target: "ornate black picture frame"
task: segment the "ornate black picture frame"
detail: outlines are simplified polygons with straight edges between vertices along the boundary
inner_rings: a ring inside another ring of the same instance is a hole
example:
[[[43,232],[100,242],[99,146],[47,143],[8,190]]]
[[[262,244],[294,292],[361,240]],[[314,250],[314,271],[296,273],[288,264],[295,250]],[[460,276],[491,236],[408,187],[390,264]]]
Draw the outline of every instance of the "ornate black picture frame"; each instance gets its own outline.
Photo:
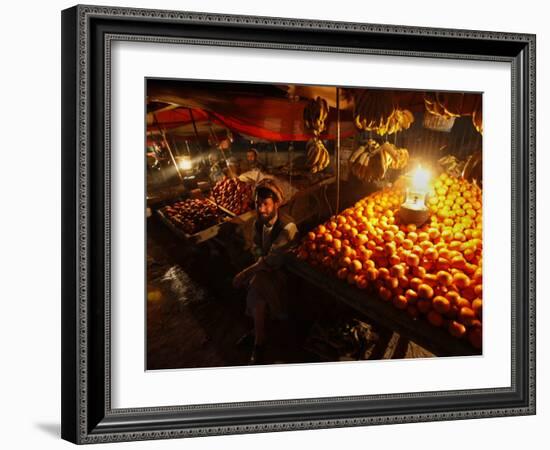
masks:
[[[79,444],[90,443],[322,428],[535,414],[535,35],[524,34],[321,21],[90,6],[76,6],[62,12],[62,438]],[[512,292],[511,387],[501,388],[273,401],[128,409],[111,408],[110,299],[110,142],[110,45],[115,40],[134,40],[163,43],[186,43],[311,51],[354,53],[509,62],[512,75],[512,212]]]

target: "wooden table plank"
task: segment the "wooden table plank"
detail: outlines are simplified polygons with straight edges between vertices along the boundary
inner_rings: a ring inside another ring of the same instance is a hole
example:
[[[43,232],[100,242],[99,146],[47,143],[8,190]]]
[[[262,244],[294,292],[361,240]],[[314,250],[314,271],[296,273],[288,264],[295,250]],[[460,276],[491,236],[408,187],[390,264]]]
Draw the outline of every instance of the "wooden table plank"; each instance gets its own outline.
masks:
[[[290,272],[327,292],[337,299],[344,302],[367,317],[396,332],[430,351],[438,356],[459,356],[480,355],[479,351],[472,346],[467,340],[454,338],[445,329],[434,327],[423,318],[413,319],[405,312],[394,307],[390,302],[386,302],[372,294],[354,287],[343,281],[318,271],[307,263],[298,259],[292,254],[286,254],[286,267]]]

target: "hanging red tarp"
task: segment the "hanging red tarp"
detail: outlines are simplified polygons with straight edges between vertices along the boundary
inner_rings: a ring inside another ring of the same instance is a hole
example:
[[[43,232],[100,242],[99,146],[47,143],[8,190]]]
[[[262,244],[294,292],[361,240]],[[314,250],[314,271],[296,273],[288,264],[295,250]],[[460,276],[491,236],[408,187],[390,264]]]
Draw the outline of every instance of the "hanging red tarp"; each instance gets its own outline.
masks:
[[[189,108],[177,108],[173,109],[169,109],[147,114],[147,123],[148,131],[156,129],[156,121],[165,129],[169,129],[179,127],[186,124],[192,123],[191,113]],[[193,117],[196,122],[204,121],[208,119],[208,114],[204,111],[200,109],[193,109]]]
[[[176,130],[191,122],[189,107],[197,124],[204,125],[204,120],[225,127],[236,133],[250,137],[268,141],[308,141],[313,135],[304,129],[303,112],[307,100],[303,99],[296,101],[287,98],[281,90],[268,86],[214,83],[189,83],[181,82],[163,83],[156,81],[148,81],[148,101],[153,102],[161,102],[178,106],[173,109],[162,110],[155,114],[160,126],[175,133],[188,133],[188,129]],[[341,136],[346,137],[356,133],[352,120],[351,111],[341,111]],[[336,110],[332,108],[327,122],[329,127],[322,139],[336,139]],[[157,128],[152,113],[148,113],[148,131],[156,132]]]
[[[197,125],[203,127],[208,120],[215,124],[220,125],[240,134],[270,141],[306,141],[313,137],[311,133],[304,129],[303,122],[303,102],[295,103],[284,102],[276,99],[237,99],[231,107],[227,106],[223,108],[223,112],[209,112],[199,109],[193,109],[193,117]],[[147,131],[155,133],[158,131],[158,126],[168,131],[193,123],[189,108],[176,108],[155,113],[156,119],[148,119]],[[328,121],[329,128],[328,132],[322,135],[322,139],[336,139],[336,115],[334,110]],[[357,132],[349,117],[347,121],[341,121],[341,136],[344,138]]]

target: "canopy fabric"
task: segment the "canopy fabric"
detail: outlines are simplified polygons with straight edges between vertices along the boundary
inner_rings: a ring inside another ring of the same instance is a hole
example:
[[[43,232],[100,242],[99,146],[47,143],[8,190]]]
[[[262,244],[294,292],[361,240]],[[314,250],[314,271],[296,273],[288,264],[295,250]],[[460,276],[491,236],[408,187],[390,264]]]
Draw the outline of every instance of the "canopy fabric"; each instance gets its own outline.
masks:
[[[312,138],[312,133],[304,128],[303,119],[303,110],[305,102],[288,103],[288,100],[268,99],[236,98],[231,105],[225,105],[217,111],[208,112],[201,109],[177,108],[148,114],[147,125],[147,132],[157,134],[159,127],[172,135],[185,135],[189,137],[193,135],[192,119],[194,119],[200,134],[209,134],[208,123],[224,127],[239,134],[273,142],[288,141],[306,141]],[[327,132],[320,136],[324,139],[336,139],[336,111],[332,111],[329,115]],[[347,113],[347,120],[341,121],[341,135],[344,138],[357,132],[351,120],[351,114]]]
[[[176,80],[148,80],[147,90],[148,102],[171,105],[147,114],[147,126],[148,134],[159,134],[159,127],[174,137],[192,138],[196,131],[191,122],[193,118],[198,132],[203,138],[211,133],[211,128],[225,128],[244,136],[266,141],[307,141],[314,135],[304,127],[303,114],[304,108],[309,100],[306,96],[314,97],[320,94],[329,99],[329,116],[326,121],[328,128],[321,136],[322,139],[336,139],[337,113],[335,106],[335,98],[336,88],[321,86],[301,86],[260,84],[254,83],[231,83]],[[341,88],[340,119],[341,138],[345,138],[357,133],[353,120],[353,100],[356,88]],[[401,109],[408,109],[414,113],[424,111],[424,91],[392,90],[392,94],[395,102]],[[468,93],[464,98],[464,114],[471,114],[470,97]]]

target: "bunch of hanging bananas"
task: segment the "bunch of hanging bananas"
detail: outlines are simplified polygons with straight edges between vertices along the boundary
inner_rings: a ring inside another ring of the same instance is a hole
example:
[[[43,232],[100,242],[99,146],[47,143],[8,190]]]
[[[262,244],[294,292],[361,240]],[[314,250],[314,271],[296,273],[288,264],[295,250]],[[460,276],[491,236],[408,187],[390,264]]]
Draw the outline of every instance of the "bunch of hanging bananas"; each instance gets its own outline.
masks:
[[[402,169],[408,164],[409,158],[409,153],[407,149],[403,148],[398,148],[394,145],[388,142],[380,145],[373,139],[369,139],[366,143],[355,150],[350,157],[349,162],[351,172],[359,179],[366,182],[370,182],[379,180],[385,177],[387,169]]]
[[[473,154],[469,156],[464,165],[462,173],[462,177],[469,181],[477,181],[478,185],[482,185],[482,151],[477,149]]]
[[[480,95],[476,95],[472,105],[472,95],[456,92],[426,92],[424,95],[424,102],[426,110],[430,113],[443,118],[448,119],[471,114],[473,126],[481,135],[483,131],[482,118],[482,104]]]
[[[407,110],[402,110],[397,107],[390,116],[385,130],[387,134],[392,134],[400,131],[409,129],[411,125],[414,121],[414,116],[411,111]],[[377,133],[380,134],[380,129]]]
[[[327,119],[329,110],[328,104],[325,100],[318,96],[315,100],[310,100],[304,109],[303,116],[306,129],[312,131],[315,136],[319,136],[326,128],[325,120]]]
[[[432,114],[449,119],[452,117],[459,117],[462,113],[464,101],[464,93],[426,92],[424,95],[424,102],[426,110]]]
[[[394,133],[409,128],[414,121],[414,116],[409,110],[402,110],[397,107],[391,93],[380,91],[363,90],[356,93],[355,100],[354,119],[356,127],[361,130],[369,131],[373,131],[381,136]]]
[[[473,109],[472,116],[472,122],[476,130],[481,134],[483,134],[482,110],[482,103],[481,96],[477,96]]]
[[[315,173],[323,171],[330,163],[330,156],[327,150],[322,141],[319,137],[315,136],[315,137],[309,140],[306,145],[307,156],[307,160],[306,164],[309,168],[311,173]]]
[[[464,166],[465,162],[459,160],[456,156],[452,155],[448,155],[441,157],[438,161],[439,164],[447,174],[457,178],[461,176]]]
[[[379,145],[376,141],[369,139],[365,144],[358,147],[350,156],[349,161],[350,171],[359,179],[365,181],[370,181],[381,178],[383,175],[384,169],[381,165],[381,158],[376,158],[377,152]]]

